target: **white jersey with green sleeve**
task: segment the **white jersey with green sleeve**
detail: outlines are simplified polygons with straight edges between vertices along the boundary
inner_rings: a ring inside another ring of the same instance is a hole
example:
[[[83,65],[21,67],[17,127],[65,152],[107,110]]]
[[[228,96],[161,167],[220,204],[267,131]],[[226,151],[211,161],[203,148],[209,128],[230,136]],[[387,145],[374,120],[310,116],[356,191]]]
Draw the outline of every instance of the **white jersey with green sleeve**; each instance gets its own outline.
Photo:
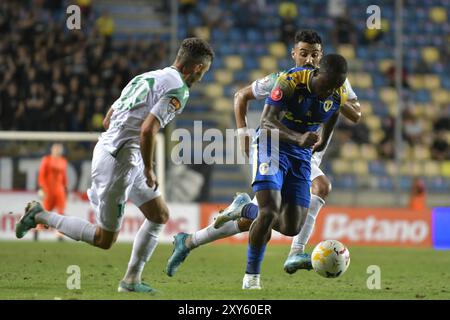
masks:
[[[161,127],[165,127],[176,115],[182,112],[189,97],[189,89],[181,77],[180,73],[173,67],[167,67],[163,69],[147,72],[139,75],[133,78],[122,91],[120,96],[112,105],[113,112],[111,118],[108,130],[102,134],[99,140],[109,153],[114,155],[125,145],[133,147],[139,147],[140,143],[140,132],[142,123],[147,117],[151,113],[159,120]]]
[[[282,72],[272,73],[262,78],[256,80],[251,84],[252,92],[254,96],[257,100],[261,100],[267,98],[270,94],[275,83],[277,79]],[[313,153],[312,160],[312,164],[319,167],[323,156],[330,142],[333,132],[332,132],[328,140],[326,147],[322,151]],[[346,79],[344,84],[347,90],[348,95],[347,96],[347,100],[357,99],[355,92],[354,92],[348,79]]]

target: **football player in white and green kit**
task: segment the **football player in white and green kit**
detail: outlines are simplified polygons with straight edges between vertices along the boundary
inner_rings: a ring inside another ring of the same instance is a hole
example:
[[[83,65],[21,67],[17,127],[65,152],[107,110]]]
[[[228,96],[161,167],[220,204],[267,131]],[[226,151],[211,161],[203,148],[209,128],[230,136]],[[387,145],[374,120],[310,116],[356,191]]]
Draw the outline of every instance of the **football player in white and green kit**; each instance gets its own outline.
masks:
[[[141,275],[145,264],[149,259],[157,245],[160,232],[169,218],[168,208],[160,193],[153,166],[153,162],[156,136],[160,128],[164,127],[178,114],[182,112],[189,97],[189,88],[193,83],[198,82],[209,69],[215,54],[207,41],[196,38],[188,38],[183,41],[172,66],[138,75],[129,82],[108,112],[104,122],[106,130],[101,136],[94,149],[92,163],[92,184],[87,194],[96,216],[96,224],[92,224],[86,220],[76,217],[64,216],[43,210],[41,204],[35,201],[28,204],[24,215],[16,226],[16,237],[21,238],[37,224],[43,224],[56,229],[70,238],[83,241],[103,249],[109,249],[116,241],[121,225],[126,201],[130,200],[138,207],[146,218],[136,235],[127,271],[118,288],[118,292],[153,292],[152,288],[141,281]]]

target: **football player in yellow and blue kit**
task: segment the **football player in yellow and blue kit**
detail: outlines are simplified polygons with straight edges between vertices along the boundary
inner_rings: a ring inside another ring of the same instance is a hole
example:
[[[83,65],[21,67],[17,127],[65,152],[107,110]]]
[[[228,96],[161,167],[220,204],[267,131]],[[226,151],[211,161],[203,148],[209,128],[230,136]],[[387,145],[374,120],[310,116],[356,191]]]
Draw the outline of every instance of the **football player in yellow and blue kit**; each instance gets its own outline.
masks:
[[[305,220],[310,200],[310,164],[313,146],[319,143],[320,136],[317,132],[321,123],[325,123],[331,118],[337,116],[340,106],[345,104],[347,94],[344,84],[347,74],[347,62],[342,56],[335,54],[329,54],[322,58],[318,69],[298,67],[292,69],[280,75],[270,95],[267,99],[262,116],[260,128],[267,131],[269,135],[277,133],[279,137],[278,146],[271,145],[271,139],[257,139],[257,153],[256,172],[252,186],[257,198],[259,209],[259,214],[250,229],[246,271],[243,283],[243,289],[260,289],[259,273],[266,245],[270,238],[271,230],[274,229],[287,236],[296,236]]]

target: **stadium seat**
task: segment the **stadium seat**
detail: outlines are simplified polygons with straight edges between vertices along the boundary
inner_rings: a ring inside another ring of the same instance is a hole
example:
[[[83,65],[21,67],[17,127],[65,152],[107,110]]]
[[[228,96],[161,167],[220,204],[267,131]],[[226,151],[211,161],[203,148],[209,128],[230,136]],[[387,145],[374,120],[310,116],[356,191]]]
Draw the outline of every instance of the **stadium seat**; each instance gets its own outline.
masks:
[[[436,89],[438,90],[433,90],[431,94],[432,100],[434,103],[439,104],[446,104],[450,102],[450,95],[448,91],[449,90],[440,89]]]
[[[233,82],[233,72],[229,70],[221,69],[220,69],[214,72],[214,78],[216,82],[221,84],[223,85],[227,85]]]
[[[358,146],[354,143],[352,142],[348,142],[341,146],[340,152],[340,156],[342,159],[346,159],[351,160],[356,159],[360,157],[359,150]]]
[[[388,104],[395,102],[396,104],[398,96],[396,91],[394,88],[390,87],[384,87],[379,90],[379,93],[381,100],[387,104]]]
[[[437,176],[440,174],[440,166],[438,162],[434,161],[425,161],[423,167],[423,174],[428,177],[432,177]]]
[[[265,77],[265,76],[269,73],[263,70],[257,69],[259,70],[254,70],[250,72],[250,81],[254,81],[261,78]]]
[[[352,165],[353,173],[354,173],[359,176],[357,177],[359,178],[362,176],[367,176],[369,172],[368,163],[366,160],[361,160],[361,159],[359,160],[355,160]]]
[[[243,67],[243,62],[241,57],[236,55],[231,55],[224,58],[225,67],[231,70],[241,70]]]
[[[433,7],[435,8],[431,8],[429,12],[429,16],[432,21],[436,23],[443,23],[447,21],[447,12],[444,8],[440,7]]]
[[[223,96],[223,92],[224,90],[223,86],[218,84],[213,83],[205,86],[204,92],[206,96],[211,98],[215,98]]]
[[[369,115],[373,114],[373,107],[370,101],[361,101],[360,99],[361,112],[364,118],[367,115]]]
[[[368,115],[364,117],[364,119],[366,124],[370,130],[376,130],[381,128],[381,121],[379,117],[372,115]]]
[[[260,58],[260,68],[270,73],[271,72],[277,71],[278,67],[277,61],[274,57],[270,56],[264,56]]]
[[[377,144],[381,142],[381,141],[384,137],[384,132],[380,129],[376,130],[374,130],[370,131],[369,136],[370,142],[374,144]]]
[[[335,174],[338,175],[350,173],[352,168],[351,163],[351,162],[346,160],[340,159],[336,159],[332,161],[332,169]]]
[[[233,107],[233,103],[232,99],[221,97],[216,99],[215,99],[213,103],[213,108],[215,111],[222,112],[232,112]]]
[[[422,57],[425,62],[429,64],[431,64],[436,63],[439,59],[439,52],[437,48],[433,47],[426,47],[422,49]]]
[[[392,59],[383,59],[378,62],[379,70],[382,73],[384,73],[396,62]]]
[[[450,161],[444,161],[441,165],[441,175],[445,177],[450,177]]]
[[[412,89],[420,89],[424,87],[424,76],[415,74],[417,75],[411,75],[409,78],[409,83]]]
[[[287,56],[287,49],[285,44],[281,42],[276,42],[269,45],[269,53],[276,58],[279,59],[283,58]]]
[[[413,159],[418,160],[426,160],[430,159],[431,155],[430,156],[430,151],[428,147],[423,145],[415,145],[412,149],[412,151]]]
[[[425,88],[430,90],[437,89],[441,87],[440,81],[440,77],[437,75],[433,75],[429,74],[424,76],[424,86]]]
[[[351,76],[349,78],[350,83],[356,88],[367,89],[373,86],[371,75],[368,73],[361,72],[359,73],[355,73]]]
[[[360,147],[360,151],[361,157],[362,159],[371,161],[377,159],[377,152],[373,144],[362,144]]]
[[[355,57],[355,50],[353,46],[351,45],[340,45],[337,49],[337,53],[341,54],[345,58],[350,61],[354,59]]]

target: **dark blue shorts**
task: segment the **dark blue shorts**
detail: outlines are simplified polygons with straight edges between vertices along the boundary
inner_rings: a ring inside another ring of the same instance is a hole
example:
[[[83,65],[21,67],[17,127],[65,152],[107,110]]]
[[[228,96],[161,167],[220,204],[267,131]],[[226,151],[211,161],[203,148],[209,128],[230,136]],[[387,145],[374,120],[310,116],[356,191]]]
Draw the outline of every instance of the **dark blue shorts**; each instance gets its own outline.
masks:
[[[266,155],[262,152],[254,151],[257,152],[257,161],[253,162],[254,170],[253,169],[254,177],[252,185],[254,192],[265,190],[280,190],[283,203],[293,203],[304,208],[308,208],[310,203],[310,191],[311,183],[310,179],[311,173],[311,166],[310,161],[298,159],[287,154],[280,150],[278,158]]]

